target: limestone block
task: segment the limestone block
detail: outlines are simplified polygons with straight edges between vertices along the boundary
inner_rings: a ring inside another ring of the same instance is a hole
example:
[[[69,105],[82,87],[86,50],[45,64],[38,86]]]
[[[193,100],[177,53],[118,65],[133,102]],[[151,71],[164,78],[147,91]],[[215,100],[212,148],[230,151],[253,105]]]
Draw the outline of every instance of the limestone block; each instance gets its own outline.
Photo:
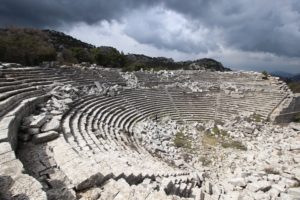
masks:
[[[300,200],[300,187],[296,187],[294,188],[289,188],[287,191],[288,194],[299,198]]]
[[[38,128],[42,126],[49,118],[49,116],[48,116],[44,113],[41,114],[37,116],[34,116],[33,121],[30,122],[29,126],[34,128]]]
[[[268,191],[271,187],[271,183],[267,181],[262,180],[264,181],[252,182],[254,183],[249,183],[246,188],[251,191],[255,192],[260,191]]]
[[[229,179],[229,183],[235,186],[244,187],[245,187],[247,183],[246,182],[244,178],[234,178],[230,180]]]
[[[59,135],[58,132],[54,131],[49,131],[44,133],[43,133],[35,135],[34,135],[32,139],[35,144],[37,144],[47,142],[55,139],[58,138]]]
[[[53,117],[49,122],[47,122],[42,126],[41,130],[42,132],[53,131],[51,130],[57,131],[59,129],[60,125],[61,116],[57,116]]]
[[[28,128],[26,132],[30,135],[35,135],[40,133],[40,132],[39,128]]]

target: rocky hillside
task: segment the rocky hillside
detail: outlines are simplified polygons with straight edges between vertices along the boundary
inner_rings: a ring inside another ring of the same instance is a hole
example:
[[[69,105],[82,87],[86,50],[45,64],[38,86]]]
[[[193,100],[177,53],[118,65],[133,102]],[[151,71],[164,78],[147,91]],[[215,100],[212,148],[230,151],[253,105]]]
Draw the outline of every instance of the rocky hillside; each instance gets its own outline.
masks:
[[[13,62],[25,65],[37,65],[44,61],[57,61],[63,64],[69,64],[86,62],[91,63],[95,63],[104,67],[123,68],[124,71],[134,71],[142,69],[140,68],[157,70],[166,69],[208,69],[212,71],[228,71],[229,69],[224,67],[221,63],[214,60],[206,58],[193,61],[176,62],[169,58],[159,57],[151,57],[143,55],[131,54],[124,55],[123,53],[112,47],[106,47],[104,46],[96,47],[90,44],[85,43],[63,33],[52,30],[45,30],[13,28],[7,29],[0,29],[0,61],[5,62]]]

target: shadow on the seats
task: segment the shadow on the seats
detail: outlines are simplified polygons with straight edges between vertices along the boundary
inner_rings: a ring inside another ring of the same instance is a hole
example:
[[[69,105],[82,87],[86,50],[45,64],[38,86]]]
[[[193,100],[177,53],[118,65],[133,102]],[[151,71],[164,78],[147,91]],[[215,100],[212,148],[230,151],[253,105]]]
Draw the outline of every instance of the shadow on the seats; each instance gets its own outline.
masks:
[[[7,176],[0,176],[0,199],[3,200],[27,200],[31,199],[25,194],[21,194],[23,193],[14,196],[10,191],[10,189],[13,185],[14,181],[11,177]]]

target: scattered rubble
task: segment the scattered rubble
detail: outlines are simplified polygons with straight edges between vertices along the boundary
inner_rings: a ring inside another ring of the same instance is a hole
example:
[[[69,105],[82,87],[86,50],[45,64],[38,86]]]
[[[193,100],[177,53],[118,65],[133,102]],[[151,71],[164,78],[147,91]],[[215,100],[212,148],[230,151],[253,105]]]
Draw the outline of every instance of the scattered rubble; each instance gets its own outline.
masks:
[[[260,73],[248,72],[229,72],[225,73],[181,70],[171,71],[131,72],[121,73],[104,69],[102,74],[98,71],[98,67],[85,63],[73,66],[77,73],[92,71],[98,79],[92,79],[87,83],[81,85],[75,81],[47,83],[41,90],[48,99],[33,105],[36,110],[30,116],[8,113],[0,128],[2,136],[19,127],[17,137],[19,141],[17,150],[12,149],[10,142],[14,137],[1,139],[0,197],[10,198],[12,194],[24,193],[32,195],[32,199],[186,199],[216,200],[235,199],[269,199],[280,200],[300,198],[300,126],[296,123],[281,125],[272,124],[274,119],[291,104],[293,97],[285,84],[270,76],[265,81]],[[255,99],[259,93],[265,107],[254,110],[243,100],[247,98]],[[211,111],[205,120],[190,117],[195,114],[179,111],[181,104],[189,112],[195,110],[199,113]],[[206,98],[213,101],[210,110],[195,103]],[[21,65],[0,63],[0,70],[11,68],[24,70]],[[137,101],[124,97],[124,91],[132,91],[136,89],[143,94],[127,93],[136,97]],[[24,96],[22,101],[15,103],[20,96],[14,96],[14,92],[9,91],[6,98],[14,97],[13,103],[23,105]],[[10,74],[0,75],[9,81],[8,89],[15,79]],[[31,98],[37,88],[29,83]],[[71,66],[61,66],[62,69],[72,70]],[[228,115],[223,113],[233,111],[239,111]],[[127,85],[119,84],[124,78]],[[228,111],[221,105],[222,101],[227,107]],[[201,78],[197,77],[202,73],[206,73]],[[6,110],[8,103],[1,107]],[[267,97],[266,93],[276,93]],[[158,99],[150,97],[158,94]],[[28,175],[24,174],[23,165]],[[51,65],[46,67],[59,68]],[[27,109],[28,104],[21,109]],[[242,83],[247,80],[247,84]]]
[[[255,113],[246,112],[222,122],[215,122],[183,124],[179,124],[167,118],[157,121],[148,120],[141,122],[136,126],[135,133],[141,138],[143,146],[151,153],[160,155],[166,162],[173,163],[177,166],[187,169],[189,167],[200,170],[205,169],[205,173],[209,174],[209,177],[205,178],[205,190],[212,199],[217,199],[216,193],[222,198],[245,199],[259,198],[266,199],[285,198],[296,199],[299,197],[300,181],[299,174],[300,165],[299,161],[300,143],[300,132],[292,122],[289,126],[283,127],[277,126],[265,121],[258,121],[255,117]],[[191,143],[189,148],[181,147],[179,148],[174,145],[175,134],[181,131],[189,137]],[[239,148],[233,141],[241,145],[246,148]],[[228,146],[222,145],[226,141],[231,145]],[[186,156],[190,155],[191,159],[182,157]],[[209,137],[213,142],[204,137]]]
[[[135,73],[128,72],[125,72],[121,73],[122,77],[126,80],[127,84],[128,87],[131,88],[137,88],[141,85],[139,85],[137,77],[133,74]]]

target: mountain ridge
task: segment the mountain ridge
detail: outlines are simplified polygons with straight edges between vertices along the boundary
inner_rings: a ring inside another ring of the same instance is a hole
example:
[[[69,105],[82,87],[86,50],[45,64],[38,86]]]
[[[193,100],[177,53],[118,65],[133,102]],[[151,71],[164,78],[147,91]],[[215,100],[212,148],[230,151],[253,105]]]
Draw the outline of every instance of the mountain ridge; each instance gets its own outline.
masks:
[[[141,54],[125,54],[113,47],[103,46],[98,47],[81,41],[64,33],[58,31],[46,29],[44,30],[28,28],[8,28],[6,29],[0,29],[0,61],[5,62],[16,62],[25,65],[38,65],[44,61],[57,61],[62,64],[70,64],[86,62],[87,63],[95,63],[104,67],[122,68],[125,71],[134,71],[142,69],[148,70],[152,69],[157,70],[167,69],[169,70],[182,69],[197,70],[199,69],[215,71],[230,71],[230,69],[223,66],[222,63],[210,58],[204,58],[191,61],[185,61],[175,62],[172,58],[158,57],[152,57]]]

